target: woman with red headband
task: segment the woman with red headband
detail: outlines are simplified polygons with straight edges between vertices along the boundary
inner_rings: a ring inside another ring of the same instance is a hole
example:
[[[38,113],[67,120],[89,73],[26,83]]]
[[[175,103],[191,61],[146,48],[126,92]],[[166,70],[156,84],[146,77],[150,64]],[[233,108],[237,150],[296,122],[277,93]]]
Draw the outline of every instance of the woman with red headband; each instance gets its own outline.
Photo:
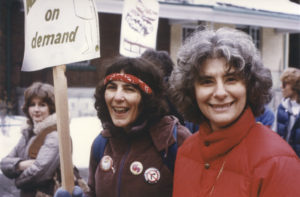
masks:
[[[186,138],[191,135],[189,131],[179,123],[178,119],[173,116],[168,116],[168,106],[165,100],[165,93],[163,79],[157,67],[147,60],[140,58],[123,58],[118,59],[106,68],[104,77],[100,81],[96,88],[95,95],[95,106],[98,116],[102,123],[103,129],[100,142],[96,139],[93,144],[90,157],[88,185],[89,184],[91,191],[86,196],[109,197],[172,197],[173,170],[177,147],[181,145]],[[67,196],[62,193],[55,196]],[[95,149],[97,142],[99,148]],[[96,159],[100,155],[101,158]]]

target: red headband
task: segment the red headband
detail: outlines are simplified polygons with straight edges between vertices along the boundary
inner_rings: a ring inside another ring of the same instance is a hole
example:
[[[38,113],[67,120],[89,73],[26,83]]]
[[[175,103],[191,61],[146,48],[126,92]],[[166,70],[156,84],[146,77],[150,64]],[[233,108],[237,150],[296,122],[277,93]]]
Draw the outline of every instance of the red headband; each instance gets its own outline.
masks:
[[[129,74],[113,73],[105,77],[104,84],[107,84],[107,82],[115,80],[138,85],[142,91],[143,90],[146,94],[152,94],[152,90],[148,85],[138,78],[133,75]]]

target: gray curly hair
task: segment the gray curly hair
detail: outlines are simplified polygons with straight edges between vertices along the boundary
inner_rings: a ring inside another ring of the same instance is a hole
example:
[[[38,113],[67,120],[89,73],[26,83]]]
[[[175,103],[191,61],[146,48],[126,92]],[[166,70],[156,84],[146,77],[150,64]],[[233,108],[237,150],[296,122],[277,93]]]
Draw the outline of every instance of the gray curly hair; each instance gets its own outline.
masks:
[[[196,101],[194,89],[194,83],[199,77],[199,73],[203,70],[202,66],[204,61],[211,58],[225,58],[229,66],[229,71],[232,67],[238,75],[243,79],[246,85],[247,93],[247,103],[251,108],[255,116],[260,115],[264,109],[264,105],[268,103],[271,99],[271,95],[272,79],[270,70],[264,67],[259,53],[250,36],[243,32],[235,29],[227,28],[221,28],[215,31],[213,30],[202,30],[194,32],[190,37],[186,39],[182,47],[179,49],[177,57],[177,64],[174,69],[170,78],[170,92],[172,100],[177,105],[178,109],[182,114],[186,120],[196,123],[201,123],[205,118],[198,106]]]

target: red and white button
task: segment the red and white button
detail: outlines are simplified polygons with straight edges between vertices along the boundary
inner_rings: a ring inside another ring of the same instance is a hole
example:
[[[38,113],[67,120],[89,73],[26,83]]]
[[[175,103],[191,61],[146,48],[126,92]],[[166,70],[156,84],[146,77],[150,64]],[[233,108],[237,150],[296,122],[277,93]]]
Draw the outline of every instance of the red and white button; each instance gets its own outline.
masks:
[[[100,164],[101,169],[104,171],[108,171],[112,169],[113,165],[113,161],[111,157],[107,155],[106,155],[102,157]]]
[[[133,175],[137,175],[141,174],[143,170],[143,166],[141,162],[137,161],[133,161],[135,162],[132,162],[130,166],[130,170]]]
[[[151,167],[147,169],[144,173],[144,177],[146,181],[147,182],[151,184],[153,184],[157,183],[160,179],[160,174],[159,170],[153,167]]]

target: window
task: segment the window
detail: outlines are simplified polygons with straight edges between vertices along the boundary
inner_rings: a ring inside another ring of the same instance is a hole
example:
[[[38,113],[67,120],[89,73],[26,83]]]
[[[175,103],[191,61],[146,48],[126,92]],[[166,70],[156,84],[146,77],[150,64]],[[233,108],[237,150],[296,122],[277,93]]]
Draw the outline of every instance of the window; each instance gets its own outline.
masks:
[[[182,41],[183,41],[191,34],[196,30],[196,27],[185,27],[183,28],[182,37]]]
[[[242,31],[243,31],[251,36],[255,45],[259,50],[261,46],[260,47],[261,40],[260,31],[261,33],[260,27],[250,26],[243,26],[237,25],[236,28]]]
[[[96,67],[91,64],[91,60],[88,60],[84,61],[78,62],[67,64],[67,69],[70,70],[75,70],[90,71],[96,71]]]
[[[183,41],[189,36],[196,30],[199,30],[204,29],[205,23],[200,21],[197,23],[193,24],[189,24],[183,25],[182,34],[182,41]]]
[[[91,65],[91,61],[89,60],[85,60],[87,61],[83,61],[74,63],[68,64],[68,66],[90,66]]]

